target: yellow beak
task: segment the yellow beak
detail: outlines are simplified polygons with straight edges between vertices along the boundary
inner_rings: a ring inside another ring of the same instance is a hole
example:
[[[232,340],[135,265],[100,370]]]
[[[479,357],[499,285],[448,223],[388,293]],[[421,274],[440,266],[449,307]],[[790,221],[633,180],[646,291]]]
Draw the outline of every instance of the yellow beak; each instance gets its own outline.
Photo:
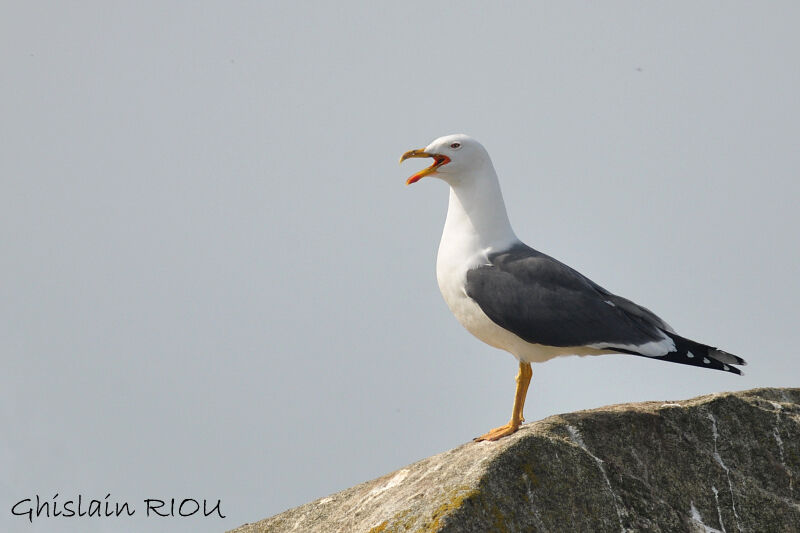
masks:
[[[405,152],[400,159],[400,163],[410,158],[421,158],[430,157],[435,159],[434,163],[430,166],[415,174],[406,180],[406,184],[409,185],[430,174],[435,173],[438,168],[450,162],[450,158],[446,156],[438,154],[433,154],[426,152],[422,149],[418,149]]]

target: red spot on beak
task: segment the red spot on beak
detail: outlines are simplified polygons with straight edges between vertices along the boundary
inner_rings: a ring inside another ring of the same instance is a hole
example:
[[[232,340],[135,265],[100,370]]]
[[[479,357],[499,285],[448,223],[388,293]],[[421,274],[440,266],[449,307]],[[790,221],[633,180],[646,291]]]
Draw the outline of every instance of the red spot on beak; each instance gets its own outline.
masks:
[[[407,186],[414,183],[426,176],[435,173],[438,168],[450,162],[450,158],[444,155],[436,154],[429,154],[422,152],[418,153],[420,154],[408,155],[408,157],[434,157],[434,163],[430,166],[415,174],[406,181]],[[407,158],[405,154],[403,159]]]

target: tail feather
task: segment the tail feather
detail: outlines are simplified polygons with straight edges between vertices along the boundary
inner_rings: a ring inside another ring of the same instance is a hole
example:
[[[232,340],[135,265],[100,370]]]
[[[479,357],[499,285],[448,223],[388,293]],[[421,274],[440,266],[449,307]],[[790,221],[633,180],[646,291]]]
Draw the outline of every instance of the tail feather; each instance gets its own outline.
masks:
[[[670,362],[729,372],[739,375],[743,375],[742,371],[732,365],[747,365],[746,361],[737,356],[710,346],[687,339],[672,333],[664,332],[674,341],[676,350],[661,356],[645,356],[652,359],[658,359]],[[645,355],[632,352],[627,352],[636,355]]]

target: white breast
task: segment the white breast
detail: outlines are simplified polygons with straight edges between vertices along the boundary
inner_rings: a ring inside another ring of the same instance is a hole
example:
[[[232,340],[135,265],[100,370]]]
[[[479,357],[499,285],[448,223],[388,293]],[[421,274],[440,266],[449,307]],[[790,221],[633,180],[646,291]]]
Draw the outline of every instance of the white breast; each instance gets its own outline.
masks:
[[[478,183],[477,188],[472,181],[469,187],[451,185],[450,199],[447,217],[437,257],[437,279],[440,290],[448,306],[457,319],[470,333],[491,346],[507,351],[523,362],[542,362],[561,355],[583,355],[609,353],[608,351],[586,347],[554,347],[530,343],[494,323],[466,293],[466,276],[469,269],[489,264],[488,255],[505,250],[520,242],[511,228],[496,178],[492,175],[494,179]]]
[[[444,300],[458,321],[473,335],[490,346],[506,351],[522,362],[543,362],[562,355],[594,355],[611,352],[587,347],[556,347],[530,343],[494,323],[466,293],[465,286],[467,270],[481,264],[480,257],[486,257],[486,253],[463,258],[463,261],[457,261],[448,248],[440,246],[439,255],[437,262],[437,280]]]

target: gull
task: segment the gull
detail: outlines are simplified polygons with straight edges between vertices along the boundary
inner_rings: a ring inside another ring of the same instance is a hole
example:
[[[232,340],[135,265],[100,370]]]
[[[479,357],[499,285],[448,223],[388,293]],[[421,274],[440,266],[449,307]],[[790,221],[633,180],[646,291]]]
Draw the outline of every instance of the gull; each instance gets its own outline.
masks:
[[[466,135],[456,134],[438,138],[422,149],[411,150],[402,155],[400,162],[413,158],[433,158],[433,164],[410,177],[406,183],[410,185],[427,176],[438,177],[450,186],[449,206],[437,256],[436,273],[439,287],[446,303],[459,322],[474,336],[491,346],[511,353],[519,362],[512,416],[509,422],[475,439],[479,441],[494,441],[516,432],[524,420],[523,409],[532,375],[531,363],[544,362],[559,356],[576,355],[582,356],[619,353],[741,374],[734,365],[746,365],[743,359],[714,347],[681,337],[663,320],[646,308],[610,292],[570,267],[520,241],[511,227],[496,173],[488,152],[478,141]]]

